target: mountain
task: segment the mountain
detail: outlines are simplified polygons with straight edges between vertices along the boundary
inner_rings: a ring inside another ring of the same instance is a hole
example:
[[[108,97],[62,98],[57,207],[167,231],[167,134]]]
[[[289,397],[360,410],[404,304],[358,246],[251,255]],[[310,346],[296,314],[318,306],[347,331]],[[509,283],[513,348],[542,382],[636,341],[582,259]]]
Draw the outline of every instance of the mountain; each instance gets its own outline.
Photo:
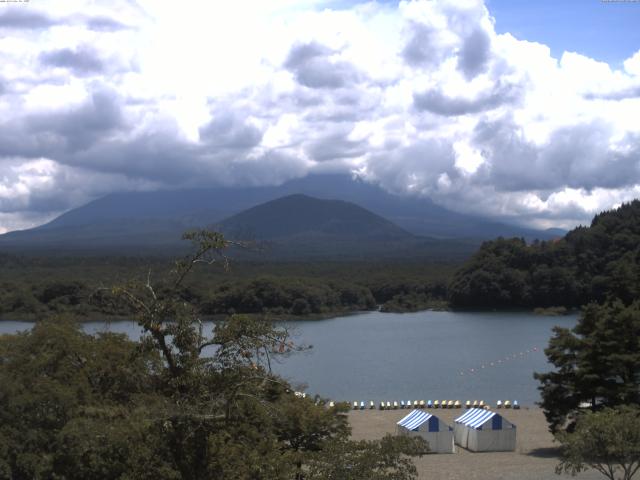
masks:
[[[435,259],[459,259],[468,257],[478,244],[471,242],[444,240],[415,236],[384,218],[351,202],[320,199],[301,194],[293,194],[252,207],[230,217],[215,225],[216,229],[222,231],[227,238],[255,242],[247,249],[237,249],[232,253],[247,258],[265,257],[271,259],[329,258],[334,259],[426,258]]]
[[[111,194],[65,213],[37,230],[86,225],[113,223],[117,224],[128,219],[136,221],[143,219],[152,223],[171,221],[186,227],[215,223],[229,216],[261,203],[287,195],[299,193],[323,199],[338,199],[355,203],[390,220],[406,230],[418,235],[445,238],[464,238],[491,239],[499,236],[547,239],[563,235],[563,231],[541,231],[503,223],[481,217],[453,212],[435,204],[430,199],[397,195],[388,192],[380,187],[346,175],[313,175],[287,182],[279,186],[253,187],[224,187],[205,189],[119,193]]]
[[[287,182],[279,186],[255,187],[226,187],[186,190],[114,193],[67,212],[47,224],[28,230],[0,235],[0,248],[13,250],[44,249],[51,251],[119,251],[123,249],[145,251],[175,247],[182,232],[187,229],[212,225],[252,207],[290,194],[304,194],[321,199],[338,199],[356,204],[390,221],[410,233],[435,238],[463,238],[477,241],[494,238],[498,236],[548,239],[558,236],[556,232],[537,231],[447,210],[435,204],[429,199],[394,195],[375,185],[344,175],[315,175]]]
[[[361,241],[396,240],[414,239],[414,236],[387,220],[355,204],[340,200],[323,200],[300,194],[294,194],[261,204],[230,217],[219,223],[220,229],[232,238],[252,237],[257,239],[270,240],[288,238],[323,237],[347,238]]]

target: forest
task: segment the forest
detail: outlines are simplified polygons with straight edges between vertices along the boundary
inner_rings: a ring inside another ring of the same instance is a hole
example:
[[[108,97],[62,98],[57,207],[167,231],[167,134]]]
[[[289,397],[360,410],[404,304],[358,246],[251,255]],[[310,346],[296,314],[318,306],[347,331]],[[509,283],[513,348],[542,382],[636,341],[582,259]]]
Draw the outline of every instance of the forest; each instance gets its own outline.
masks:
[[[446,303],[447,284],[458,265],[449,263],[376,262],[374,258],[366,262],[317,262],[313,263],[232,261],[227,265],[196,272],[182,287],[183,299],[195,303],[206,318],[236,313],[268,315],[273,318],[319,318],[345,313],[380,308],[384,311],[401,312],[443,307]],[[0,256],[0,319],[31,320],[52,314],[73,314],[78,318],[88,320],[109,317],[131,317],[131,312],[121,305],[115,305],[106,299],[104,293],[107,286],[135,279],[151,279],[165,275],[173,269],[172,259],[162,257],[72,257],[20,256],[5,254]]]
[[[198,305],[203,315],[212,317],[232,313],[268,315],[274,318],[319,318],[356,311],[380,309],[387,312],[399,312],[451,308],[529,309],[555,307],[574,309],[593,301],[602,302],[610,298],[618,298],[627,303],[640,295],[640,201],[635,201],[595,216],[590,226],[578,227],[557,240],[528,242],[519,238],[489,240],[465,263],[371,259],[357,262],[273,262],[231,261],[227,267],[198,272],[181,287],[183,298]],[[130,316],[131,312],[104,300],[104,286],[134,278],[141,279],[164,275],[174,267],[168,257],[57,256],[1,254],[0,259],[0,319],[34,319],[45,314],[71,313],[83,319]]]
[[[640,295],[640,201],[635,200],[616,209],[596,215],[589,226],[581,226],[571,231],[563,238],[552,241],[528,243],[521,239],[506,239],[502,238],[484,243],[476,254],[461,268],[456,272],[448,288],[448,297],[452,307],[477,308],[527,308],[561,306],[574,309],[590,302],[602,302],[611,298],[618,298],[627,304]]]

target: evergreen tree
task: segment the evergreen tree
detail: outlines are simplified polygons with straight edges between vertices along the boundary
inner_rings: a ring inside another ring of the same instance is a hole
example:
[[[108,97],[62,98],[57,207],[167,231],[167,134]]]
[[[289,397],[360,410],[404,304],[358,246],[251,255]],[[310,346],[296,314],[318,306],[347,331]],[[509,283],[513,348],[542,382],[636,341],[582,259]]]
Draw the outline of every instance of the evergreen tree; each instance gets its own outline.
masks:
[[[535,378],[539,380],[543,409],[553,432],[563,429],[568,421],[574,421],[581,404],[586,402],[593,410],[627,404],[640,404],[640,301],[625,307],[623,302],[617,300],[604,305],[590,304],[584,309],[580,320],[572,330],[556,327],[548,348],[544,351],[556,370],[546,373],[536,373]]]

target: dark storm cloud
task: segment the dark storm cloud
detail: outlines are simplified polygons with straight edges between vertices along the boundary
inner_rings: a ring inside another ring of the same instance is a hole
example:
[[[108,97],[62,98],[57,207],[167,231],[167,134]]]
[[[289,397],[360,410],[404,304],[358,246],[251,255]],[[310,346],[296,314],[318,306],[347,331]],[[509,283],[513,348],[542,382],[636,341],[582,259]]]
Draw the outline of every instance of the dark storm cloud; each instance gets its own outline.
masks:
[[[123,118],[121,110],[121,103],[117,94],[109,90],[101,90],[93,93],[91,97],[82,105],[71,110],[33,115],[26,118],[26,130],[36,141],[37,148],[43,149],[39,156],[48,157],[54,152],[65,153],[72,153],[88,148],[102,137],[123,126]]]
[[[402,50],[401,55],[405,62],[411,66],[418,67],[432,66],[440,62],[444,54],[443,49],[438,47],[437,40],[437,30],[427,25],[412,22],[409,26],[410,32],[410,38]]]
[[[66,68],[72,71],[79,76],[84,76],[94,74],[103,73],[105,69],[105,65],[98,55],[96,51],[90,48],[84,46],[76,49],[70,49],[68,48],[43,52],[39,58],[41,64],[52,67]]]
[[[206,143],[209,148],[218,149],[249,149],[259,144],[262,139],[262,132],[255,126],[245,122],[236,116],[228,112],[222,111],[223,113],[217,115],[207,124],[200,128],[199,132],[201,141]]]
[[[295,75],[297,82],[307,87],[317,89],[323,88],[330,89],[335,89],[358,83],[362,77],[353,65],[347,62],[331,59],[335,52],[323,45],[313,42],[312,43],[296,45],[290,51],[284,66]]]
[[[458,54],[458,67],[464,74],[468,80],[472,79],[479,74],[485,72],[490,58],[491,43],[490,38],[487,32],[481,28],[477,28],[468,36],[464,39],[463,44]]]
[[[456,97],[450,97],[435,89],[420,93],[415,93],[413,99],[415,108],[421,111],[428,111],[439,115],[448,116],[454,116],[479,113],[485,111],[494,109],[506,104],[511,104],[517,101],[521,95],[521,91],[518,86],[511,84],[498,84],[489,92],[481,95],[476,98],[471,99]]]
[[[225,172],[221,175],[214,174],[215,168],[210,168],[208,172],[208,179],[214,178],[226,184],[236,184],[253,185],[257,186],[266,185],[276,185],[290,179],[302,176],[307,172],[307,168],[297,155],[293,155],[286,152],[274,150],[270,150],[254,159],[242,158],[232,162],[228,162],[225,169]]]
[[[57,21],[45,14],[35,10],[30,6],[25,6],[25,8],[8,8],[3,6],[4,12],[0,13],[0,28],[21,29],[29,30],[44,29],[56,24]]]
[[[352,158],[364,155],[367,151],[367,142],[363,140],[357,141],[350,140],[347,133],[337,132],[321,137],[309,143],[305,148],[306,153],[314,160],[319,162],[328,161],[345,158]]]
[[[601,123],[580,124],[555,130],[544,146],[535,145],[525,139],[521,131],[509,118],[494,122],[480,122],[475,130],[474,144],[482,150],[489,161],[479,168],[478,182],[491,185],[498,191],[520,192],[525,191],[553,191],[567,187],[590,190],[597,188],[624,188],[640,183],[640,140],[637,136],[629,135],[623,140],[629,147],[619,151],[610,148],[609,141],[611,134],[610,127]]]
[[[372,155],[367,163],[367,169],[384,186],[391,191],[405,193],[410,190],[427,193],[428,194],[437,188],[437,181],[442,174],[446,174],[450,179],[454,179],[460,175],[455,167],[455,153],[450,142],[446,140],[436,139],[428,139],[426,140],[417,140],[413,144],[392,149]]]
[[[176,134],[177,126],[170,123],[158,125],[152,130],[145,131],[132,138],[118,138],[102,137],[85,150],[65,155],[60,155],[56,158],[69,165],[80,165],[102,173],[121,174],[131,179],[146,180],[168,185],[177,185],[200,181],[211,176],[203,164],[198,163],[198,148],[178,138]]]
[[[303,65],[308,61],[314,58],[328,56],[335,52],[325,46],[314,42],[304,44],[294,45],[290,51],[284,66],[288,69],[295,69]]]
[[[640,98],[640,85],[616,91],[603,93],[588,93],[584,95],[584,98],[591,100],[596,100],[600,99],[605,100],[611,100],[618,101],[633,98]]]
[[[303,117],[305,121],[315,124],[324,124],[325,122],[344,123],[353,123],[364,119],[371,120],[376,119],[380,113],[376,111],[380,104],[381,100],[380,95],[376,92],[369,91],[366,93],[357,89],[342,89],[333,91],[331,95],[326,95],[322,104],[308,108]]]

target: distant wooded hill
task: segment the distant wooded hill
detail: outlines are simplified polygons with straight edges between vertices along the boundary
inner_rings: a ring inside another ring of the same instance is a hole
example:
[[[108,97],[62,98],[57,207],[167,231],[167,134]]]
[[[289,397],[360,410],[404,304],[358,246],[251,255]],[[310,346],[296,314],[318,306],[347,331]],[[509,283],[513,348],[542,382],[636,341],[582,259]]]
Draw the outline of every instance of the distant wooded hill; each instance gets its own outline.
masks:
[[[450,302],[456,307],[540,307],[557,306],[576,307],[592,301],[600,302],[609,297],[621,298],[627,304],[640,297],[640,201],[635,200],[616,209],[596,215],[589,227],[579,227],[569,232],[564,238],[549,242],[536,242],[529,245],[518,239],[499,239],[484,243],[480,249],[455,275],[449,287]]]
[[[344,175],[316,175],[291,181],[276,187],[218,188],[175,191],[138,192],[112,194],[65,213],[48,224],[29,230],[0,235],[0,251],[27,251],[40,250],[80,253],[158,253],[181,248],[180,236],[185,229],[223,224],[226,219],[258,205],[292,194],[303,194],[325,200],[330,199],[354,203],[394,224],[400,229],[415,236],[430,237],[425,241],[435,248],[434,255],[441,255],[446,244],[439,244],[436,239],[466,239],[462,242],[449,243],[454,256],[459,256],[459,245],[478,245],[481,240],[503,236],[515,236],[530,239],[549,239],[558,235],[558,231],[539,231],[501,223],[478,217],[452,212],[436,205],[428,199],[394,195],[374,185]],[[468,255],[473,250],[467,246],[465,251]],[[413,254],[414,250],[410,248],[405,256]]]

